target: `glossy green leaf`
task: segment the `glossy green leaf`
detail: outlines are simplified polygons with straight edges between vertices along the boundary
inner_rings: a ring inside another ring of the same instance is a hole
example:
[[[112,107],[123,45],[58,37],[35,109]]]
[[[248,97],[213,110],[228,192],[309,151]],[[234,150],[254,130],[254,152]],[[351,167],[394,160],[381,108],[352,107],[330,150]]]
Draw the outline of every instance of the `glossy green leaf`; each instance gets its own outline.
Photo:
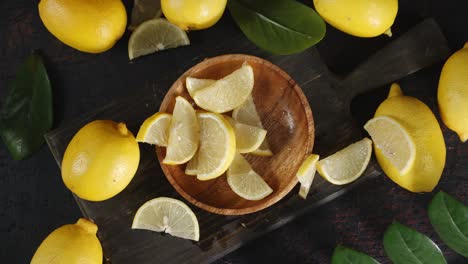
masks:
[[[237,24],[246,36],[259,47],[275,54],[290,54],[302,51],[316,44],[324,37],[326,29],[324,20],[311,8],[293,0],[228,0],[228,7],[230,12]]]
[[[441,251],[435,243],[428,237],[423,234],[418,232],[395,221],[387,229],[384,235],[384,249],[387,255],[394,264],[412,264],[417,263],[432,264],[447,263]]]
[[[331,261],[331,264],[377,264],[380,263],[373,258],[363,253],[356,251],[352,249],[341,246],[337,246],[334,251],[333,254]]]
[[[429,206],[428,212],[431,223],[441,239],[452,249],[463,256],[468,257],[468,207],[451,196],[441,191],[433,198]]]
[[[15,79],[11,83],[9,87],[9,94],[6,99],[0,112],[0,135],[8,149],[14,159],[20,160],[25,158],[34,152],[43,144],[44,140],[43,135],[52,127],[52,103],[51,88],[49,79],[41,58],[38,54],[33,53],[20,68]]]

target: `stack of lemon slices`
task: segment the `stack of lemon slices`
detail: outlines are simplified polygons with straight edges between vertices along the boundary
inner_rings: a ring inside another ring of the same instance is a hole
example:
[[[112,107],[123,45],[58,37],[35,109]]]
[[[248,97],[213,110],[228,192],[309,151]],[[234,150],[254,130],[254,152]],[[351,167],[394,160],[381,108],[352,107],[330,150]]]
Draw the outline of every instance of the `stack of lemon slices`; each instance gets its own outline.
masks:
[[[191,103],[185,97],[177,96],[172,114],[166,113],[157,113],[145,120],[137,135],[137,141],[168,148],[163,163],[169,165],[175,165],[186,164],[185,174],[197,177],[201,181],[211,180],[221,176],[226,172],[228,183],[232,190],[241,197],[248,200],[260,200],[271,194],[272,190],[259,174],[255,172],[247,161],[241,154],[248,153],[256,155],[269,156],[273,155],[266,140],[267,132],[263,127],[251,93],[254,86],[254,73],[251,65],[245,64],[238,69],[223,78],[218,80],[200,79],[188,77],[186,83],[187,90],[195,103],[200,109],[195,110]],[[229,117],[227,113],[233,113]]]

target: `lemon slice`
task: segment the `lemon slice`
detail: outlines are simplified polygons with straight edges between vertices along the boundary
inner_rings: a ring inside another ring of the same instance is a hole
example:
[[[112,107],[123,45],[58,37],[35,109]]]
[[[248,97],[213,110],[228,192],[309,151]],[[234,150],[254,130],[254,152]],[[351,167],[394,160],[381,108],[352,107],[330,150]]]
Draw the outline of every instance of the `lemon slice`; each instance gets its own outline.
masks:
[[[372,141],[367,138],[362,139],[362,140],[352,144],[345,148],[326,158],[318,161],[317,165],[317,169],[320,175],[326,180],[333,184],[340,185],[347,184],[356,180],[364,171],[369,163],[372,152]]]
[[[187,164],[186,168],[185,169],[185,174],[187,175],[196,176],[198,173],[198,157],[196,154]]]
[[[130,38],[128,46],[128,52],[130,60],[162,50],[173,48],[190,44],[187,34],[183,30],[161,18],[158,18],[150,20],[143,23],[135,29]]]
[[[316,171],[316,164],[319,159],[319,155],[314,154],[310,154],[302,164],[298,171],[296,175],[301,185],[300,187],[299,194],[305,200],[307,196],[314,178]]]
[[[216,81],[210,85],[200,90],[195,92],[193,98],[198,106],[206,110],[217,113],[222,113],[230,111],[244,103],[251,93],[254,85],[254,75],[252,67],[246,64],[239,69],[221,79]]]
[[[411,136],[403,126],[393,118],[386,116],[379,116],[370,120],[365,124],[364,129],[368,132],[372,139],[376,148],[380,150],[385,158],[403,175],[411,169],[415,161],[416,153],[416,146]]]
[[[260,200],[270,195],[273,191],[263,179],[261,176],[260,176],[252,169],[250,165],[241,154],[237,153],[236,152],[234,160],[231,166],[227,172],[227,181],[234,193],[247,200]]]
[[[259,148],[263,142],[266,136],[267,131],[261,128],[244,124],[239,123],[229,116],[224,116],[230,123],[233,127],[235,131],[236,139],[236,146],[237,152],[242,153],[247,153],[252,152]]]
[[[186,80],[186,86],[187,90],[192,98],[194,97],[195,92],[196,92],[216,82],[216,80],[206,79],[199,79],[191,77],[187,77]]]
[[[133,220],[132,229],[143,229],[158,232],[164,232],[173,236],[198,241],[199,239],[199,226],[198,221],[194,213],[187,205],[180,201],[172,198],[160,197],[151,200],[142,205],[138,210]]]
[[[200,180],[208,180],[216,178],[222,175],[228,168],[233,160],[236,148],[236,142],[234,130],[227,120],[219,114],[213,113],[199,113],[197,114],[200,125],[200,145],[198,151],[193,159],[196,166],[197,178]]]
[[[139,142],[161,146],[166,147],[168,143],[169,128],[172,119],[172,115],[165,113],[160,113],[158,112],[145,120],[141,126],[138,133],[136,138],[137,142]]]
[[[249,96],[245,102],[239,107],[233,110],[232,116],[237,122],[249,125],[258,127],[263,129],[262,123],[258,113],[252,96]],[[250,153],[251,154],[262,156],[269,156],[274,155],[270,149],[267,139],[265,138],[261,145],[260,145],[258,149]]]
[[[162,163],[171,165],[187,163],[195,154],[199,145],[200,129],[195,110],[194,110],[192,106],[185,98],[178,96],[175,104],[169,131],[168,144],[166,152],[166,156]]]
[[[135,0],[131,16],[131,22],[128,30],[133,30],[139,26],[139,25],[148,20],[160,17],[162,13],[160,0]]]

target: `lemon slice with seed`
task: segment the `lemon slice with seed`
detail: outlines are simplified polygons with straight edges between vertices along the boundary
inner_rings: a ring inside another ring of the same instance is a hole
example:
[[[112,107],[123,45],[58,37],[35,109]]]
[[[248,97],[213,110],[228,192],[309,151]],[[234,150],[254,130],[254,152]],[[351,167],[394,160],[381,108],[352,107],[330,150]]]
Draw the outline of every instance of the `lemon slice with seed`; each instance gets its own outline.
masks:
[[[252,169],[250,165],[240,153],[236,153],[234,160],[231,166],[227,172],[227,181],[234,193],[247,200],[260,200],[270,195],[273,191],[263,179],[260,175],[259,175]]]
[[[180,201],[172,198],[160,197],[151,200],[142,205],[138,210],[133,220],[132,229],[143,229],[158,232],[164,232],[177,237],[198,241],[199,239],[199,226],[198,221],[194,213],[187,205]]]
[[[240,123],[258,127],[263,129],[263,126],[255,105],[254,101],[252,96],[249,96],[245,102],[239,107],[233,110],[232,116],[236,121]],[[259,148],[255,150],[250,153],[251,154],[262,156],[269,156],[274,155],[270,149],[267,139],[265,138]]]
[[[228,116],[224,116],[230,123],[233,127],[235,131],[236,139],[236,146],[237,152],[242,153],[247,153],[252,152],[259,148],[263,142],[266,136],[267,131],[261,128],[240,123],[236,121],[232,118]]]
[[[352,144],[345,148],[326,158],[318,161],[317,165],[317,169],[320,175],[326,180],[333,184],[338,185],[347,184],[354,181],[359,178],[366,168],[370,160],[372,152],[372,141],[367,138],[362,139],[362,140]]]
[[[316,164],[319,159],[319,155],[314,154],[310,154],[302,164],[298,171],[296,175],[301,185],[300,187],[299,194],[303,199],[306,199],[313,181],[316,171]]]
[[[158,18],[150,20],[143,23],[135,29],[130,38],[128,46],[128,52],[130,60],[162,50],[188,45],[190,44],[187,34],[183,30],[161,18]]]
[[[403,126],[393,118],[386,116],[380,116],[370,120],[365,124],[364,129],[368,132],[372,139],[376,148],[380,150],[385,158],[403,175],[411,169],[415,161],[416,153],[416,146],[411,136]]]
[[[244,103],[251,93],[254,85],[254,75],[252,67],[246,63],[239,69],[221,79],[194,93],[193,98],[198,106],[206,110],[217,113],[222,113],[230,111]]]
[[[172,115],[165,113],[159,113],[159,112],[146,119],[140,128],[136,138],[137,142],[139,142],[161,146],[166,147],[168,143],[168,137],[170,124],[172,119]]]
[[[199,79],[191,77],[187,77],[186,80],[186,86],[187,90],[192,98],[194,97],[195,92],[196,92],[216,82],[216,80],[206,79]]]
[[[166,152],[166,156],[163,161],[164,164],[172,165],[185,163],[191,159],[195,154],[199,145],[200,129],[195,110],[189,102],[185,98],[178,96],[175,104],[169,131],[168,143]]]
[[[135,0],[131,16],[131,22],[128,30],[133,30],[138,27],[142,23],[151,19],[158,18],[162,15],[160,0]]]
[[[228,168],[233,160],[236,148],[236,140],[234,130],[227,120],[222,115],[214,113],[199,113],[197,114],[200,126],[200,146],[193,160],[195,166],[198,180],[208,180],[216,178],[222,175]]]

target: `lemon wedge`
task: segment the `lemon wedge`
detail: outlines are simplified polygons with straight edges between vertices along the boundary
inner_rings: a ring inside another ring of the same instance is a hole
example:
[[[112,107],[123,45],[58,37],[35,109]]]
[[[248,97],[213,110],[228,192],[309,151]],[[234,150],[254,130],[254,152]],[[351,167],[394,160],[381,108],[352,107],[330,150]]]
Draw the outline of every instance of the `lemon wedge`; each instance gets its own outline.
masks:
[[[166,156],[162,163],[171,165],[187,163],[196,153],[199,143],[199,125],[195,111],[191,104],[184,98],[180,96],[177,96],[169,132],[168,143],[166,152]]]
[[[314,154],[310,154],[305,160],[302,164],[298,171],[296,175],[301,185],[300,187],[299,194],[303,199],[306,199],[313,181],[316,171],[316,166],[317,162],[319,159],[319,155]]]
[[[237,153],[236,152],[234,160],[231,166],[227,172],[227,181],[234,193],[247,200],[260,200],[270,195],[273,191],[265,181],[252,169],[250,165],[241,154]]]
[[[231,164],[233,160],[236,148],[236,140],[234,130],[227,120],[222,115],[214,113],[199,113],[197,114],[200,126],[200,145],[198,151],[192,161],[188,165],[193,164],[198,180],[208,180],[216,178],[222,175],[228,168]]]
[[[249,96],[243,104],[237,108],[232,111],[232,116],[236,121],[240,123],[258,127],[263,129],[263,125],[260,118],[258,113],[252,96]],[[273,154],[269,146],[267,139],[265,138],[260,147],[249,154],[252,154],[262,156],[272,156]]]
[[[409,171],[415,162],[416,152],[416,147],[412,138],[408,132],[401,124],[391,117],[385,116],[379,116],[370,120],[365,124],[364,129],[368,132],[372,139],[376,148],[377,148],[381,151],[383,155],[402,175]]]
[[[329,182],[336,185],[341,185],[350,183],[359,178],[366,168],[370,160],[372,152],[372,140],[365,138],[352,144],[330,156],[317,162],[317,170],[322,177]]]
[[[138,210],[133,220],[132,229],[143,229],[158,232],[164,232],[173,236],[198,241],[199,239],[199,226],[198,221],[194,213],[187,205],[180,201],[172,198],[160,197],[151,200],[142,205]]]
[[[237,152],[242,153],[247,153],[252,152],[259,148],[263,142],[266,136],[267,131],[261,128],[240,123],[236,121],[232,118],[228,116],[224,116],[230,123],[233,128],[234,128],[236,137],[236,146]]]
[[[252,67],[246,63],[239,69],[221,79],[194,93],[193,98],[198,106],[206,110],[217,113],[222,113],[230,111],[239,106],[250,96],[254,85],[254,75]]]
[[[138,133],[136,139],[139,142],[155,145],[166,147],[168,143],[169,129],[172,119],[172,115],[165,113],[159,113],[159,112],[146,119],[140,128]]]

